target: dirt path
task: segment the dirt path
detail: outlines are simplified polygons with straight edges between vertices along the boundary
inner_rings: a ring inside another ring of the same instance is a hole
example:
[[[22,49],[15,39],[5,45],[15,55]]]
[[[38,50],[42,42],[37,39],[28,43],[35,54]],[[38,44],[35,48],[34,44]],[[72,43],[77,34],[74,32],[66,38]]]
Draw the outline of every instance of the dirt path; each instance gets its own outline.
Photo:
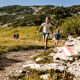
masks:
[[[6,54],[0,56],[0,80],[9,80],[8,77],[10,74],[14,74],[17,75],[21,72],[22,66],[28,63],[29,63],[33,62],[31,61],[33,56],[35,56],[39,54],[42,50],[32,50],[28,51],[24,51],[14,52],[10,52]]]

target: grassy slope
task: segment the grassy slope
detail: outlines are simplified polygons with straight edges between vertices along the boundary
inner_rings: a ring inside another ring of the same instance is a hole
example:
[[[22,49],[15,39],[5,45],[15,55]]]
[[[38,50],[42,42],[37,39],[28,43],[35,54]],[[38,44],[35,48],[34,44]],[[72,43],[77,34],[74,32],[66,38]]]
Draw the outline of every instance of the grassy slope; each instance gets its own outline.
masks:
[[[37,33],[38,26],[26,27],[27,26],[23,27],[19,27],[15,28],[11,27],[4,28],[0,28],[0,54],[6,52],[13,51],[22,50],[33,49],[34,47],[34,49],[38,48],[42,48],[44,45],[43,41],[42,40],[42,34],[39,35],[39,36],[35,33]],[[18,40],[13,38],[13,34],[16,34],[14,33],[19,33],[20,37]],[[52,43],[49,39],[49,44],[48,45],[49,47],[53,46],[53,41]]]

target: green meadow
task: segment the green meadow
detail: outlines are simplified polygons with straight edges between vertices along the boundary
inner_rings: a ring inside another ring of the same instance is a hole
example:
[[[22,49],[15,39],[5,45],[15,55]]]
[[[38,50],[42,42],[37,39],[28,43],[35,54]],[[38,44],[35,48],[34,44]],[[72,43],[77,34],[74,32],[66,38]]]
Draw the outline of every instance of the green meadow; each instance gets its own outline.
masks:
[[[37,49],[41,49],[45,46],[44,45],[42,37],[42,33],[38,35],[37,34],[37,30],[39,27],[40,26],[36,26],[28,27],[29,26],[21,27],[22,26],[14,28],[12,27],[0,28],[0,54],[5,53],[12,51],[26,50]],[[14,34],[18,33],[19,35],[19,39],[14,39],[13,36]],[[53,45],[53,41],[49,40],[48,47],[52,47]]]
[[[38,35],[37,36],[37,31],[39,27],[40,26],[34,26],[30,27],[26,26],[24,27],[18,27],[14,28],[12,27],[0,28],[0,54],[5,53],[12,51],[26,50],[37,49],[43,49],[44,45],[42,37],[42,33]],[[14,34],[18,33],[19,35],[19,39],[14,39],[13,36]],[[53,47],[53,41],[49,40],[48,47]],[[61,45],[60,43],[59,45]]]

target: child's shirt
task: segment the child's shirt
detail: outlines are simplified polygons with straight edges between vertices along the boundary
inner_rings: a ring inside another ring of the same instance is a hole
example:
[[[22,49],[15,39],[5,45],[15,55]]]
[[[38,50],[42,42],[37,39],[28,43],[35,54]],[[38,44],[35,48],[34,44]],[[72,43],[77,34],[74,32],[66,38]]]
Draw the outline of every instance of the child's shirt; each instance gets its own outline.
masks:
[[[41,27],[42,25],[43,27],[43,32],[48,33],[50,32],[50,27],[52,27],[51,23],[47,24],[46,23],[42,23]]]

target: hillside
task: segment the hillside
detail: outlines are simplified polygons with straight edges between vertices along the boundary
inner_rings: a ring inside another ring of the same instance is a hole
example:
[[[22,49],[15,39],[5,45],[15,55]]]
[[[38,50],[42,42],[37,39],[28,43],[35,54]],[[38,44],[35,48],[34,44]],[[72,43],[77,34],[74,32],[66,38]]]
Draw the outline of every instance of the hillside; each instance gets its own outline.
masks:
[[[48,16],[50,16],[52,21],[51,21],[53,25],[55,21],[55,25],[58,26],[62,24],[59,24],[59,20],[60,22],[64,20],[61,19],[64,19],[68,17],[72,17],[72,16],[80,14],[80,6],[65,7],[61,6],[63,7],[49,5],[41,6],[27,6],[13,5],[14,6],[10,6],[0,7],[0,24],[2,27],[6,27],[10,25],[15,27],[18,26],[28,26],[39,25],[43,22],[45,17]]]
[[[12,5],[14,6],[10,6],[0,7],[0,62],[0,80],[47,80],[80,80],[80,51],[79,47],[80,41],[80,37],[76,37],[79,36],[80,36],[80,8],[79,4],[78,6],[65,7],[61,6],[62,7],[49,5],[41,6],[28,6]],[[43,51],[44,45],[42,37],[42,34],[37,35],[37,31],[41,23],[44,22],[46,16],[50,16],[51,18],[51,23],[53,26],[53,32],[58,29],[59,31],[60,29],[60,40],[58,46],[59,47],[54,47],[54,42],[49,36],[48,45],[48,49]],[[62,51],[65,46],[63,45],[68,45],[68,49],[72,49],[73,53],[72,56],[66,58],[63,54],[63,51]],[[19,34],[19,38],[14,38],[15,33],[16,34]]]

